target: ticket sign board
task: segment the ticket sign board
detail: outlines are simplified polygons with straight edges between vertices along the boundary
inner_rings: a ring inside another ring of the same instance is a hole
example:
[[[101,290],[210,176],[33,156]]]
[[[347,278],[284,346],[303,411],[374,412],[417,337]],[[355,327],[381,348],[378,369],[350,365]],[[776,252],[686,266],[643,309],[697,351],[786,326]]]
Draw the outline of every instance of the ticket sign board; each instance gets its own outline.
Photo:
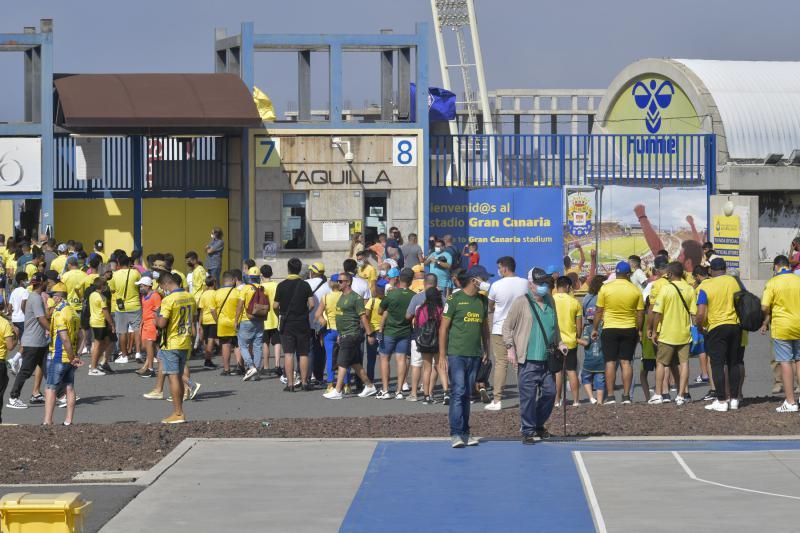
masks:
[[[41,138],[6,137],[0,139],[0,193],[23,192],[41,192]]]
[[[740,256],[741,222],[738,215],[727,216],[721,215],[715,215],[713,222],[713,241],[715,253],[724,259],[728,268],[739,268]]]

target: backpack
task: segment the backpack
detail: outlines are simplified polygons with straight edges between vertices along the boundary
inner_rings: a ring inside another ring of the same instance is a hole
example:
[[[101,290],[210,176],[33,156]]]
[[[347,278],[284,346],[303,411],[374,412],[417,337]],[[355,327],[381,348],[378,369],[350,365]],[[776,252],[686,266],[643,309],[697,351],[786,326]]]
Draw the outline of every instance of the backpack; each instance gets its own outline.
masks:
[[[262,286],[252,285],[254,288],[254,293],[247,307],[246,312],[249,318],[254,319],[266,319],[269,311],[269,299]]]
[[[84,293],[83,306],[80,315],[80,324],[82,329],[89,329],[90,325],[90,320],[91,312],[90,307],[89,298],[92,293],[96,291],[96,286],[92,283],[85,289]]]
[[[734,294],[734,307],[740,323],[741,328],[747,331],[754,332],[759,330],[763,322],[764,317],[760,299],[756,296],[745,289],[740,280],[736,278],[741,290]]]
[[[440,314],[435,309],[432,313],[428,305],[420,307],[417,311],[416,316],[417,323],[421,322],[424,316],[424,322],[418,333],[416,341],[417,348],[420,353],[438,353],[439,349],[439,336]]]

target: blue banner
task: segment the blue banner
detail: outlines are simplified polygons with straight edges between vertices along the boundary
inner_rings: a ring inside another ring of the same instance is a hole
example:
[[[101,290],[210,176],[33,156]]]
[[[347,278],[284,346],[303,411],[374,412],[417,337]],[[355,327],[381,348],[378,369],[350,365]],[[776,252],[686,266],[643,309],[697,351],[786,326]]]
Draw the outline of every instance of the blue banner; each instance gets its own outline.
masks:
[[[429,235],[443,236],[447,234],[453,235],[455,243],[460,251],[471,241],[477,242],[481,264],[491,272],[495,272],[497,258],[507,255],[514,257],[517,263],[517,273],[522,276],[535,266],[545,268],[551,265],[563,267],[563,212],[562,192],[560,188],[493,188],[469,190],[443,187],[430,187]]]

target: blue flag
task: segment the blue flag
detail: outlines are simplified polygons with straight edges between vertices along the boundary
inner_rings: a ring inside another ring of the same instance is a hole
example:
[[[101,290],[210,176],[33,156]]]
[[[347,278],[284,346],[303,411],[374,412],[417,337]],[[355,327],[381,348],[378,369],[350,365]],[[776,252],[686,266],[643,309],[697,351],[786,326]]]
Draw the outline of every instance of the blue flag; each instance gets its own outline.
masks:
[[[447,121],[456,119],[456,95],[452,92],[445,89],[434,87],[428,87],[428,99],[429,121]],[[416,122],[416,87],[415,83],[411,83],[410,92],[411,103],[410,110],[410,121]]]

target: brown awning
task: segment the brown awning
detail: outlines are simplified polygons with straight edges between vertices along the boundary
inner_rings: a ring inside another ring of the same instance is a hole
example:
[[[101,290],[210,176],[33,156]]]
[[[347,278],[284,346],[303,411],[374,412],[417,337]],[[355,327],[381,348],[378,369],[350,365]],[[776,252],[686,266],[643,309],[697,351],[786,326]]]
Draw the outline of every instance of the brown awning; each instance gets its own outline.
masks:
[[[77,133],[214,133],[249,127],[260,127],[262,123],[252,97],[244,83],[235,74],[80,74],[56,76],[55,83],[57,98],[56,125]]]

